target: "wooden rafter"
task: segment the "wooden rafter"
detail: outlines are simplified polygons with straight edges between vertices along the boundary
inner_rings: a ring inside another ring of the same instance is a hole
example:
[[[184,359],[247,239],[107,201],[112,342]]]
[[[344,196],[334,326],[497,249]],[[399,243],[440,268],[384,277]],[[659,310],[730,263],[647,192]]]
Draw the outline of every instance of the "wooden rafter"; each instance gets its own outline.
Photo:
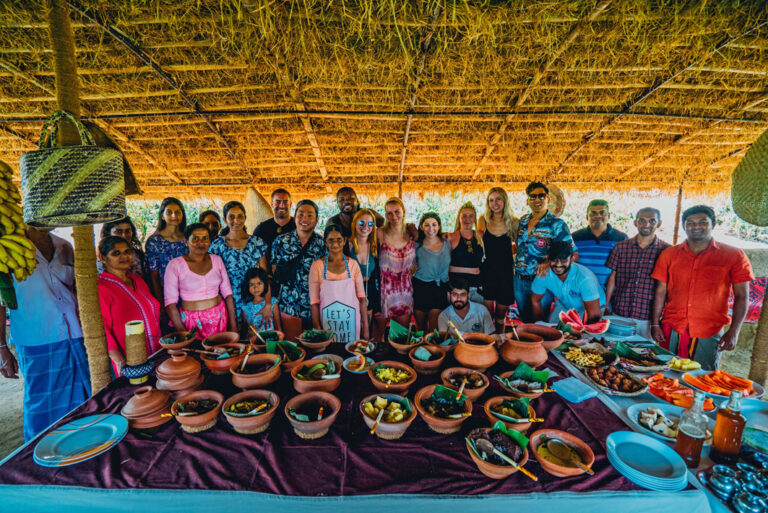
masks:
[[[230,158],[239,164],[248,177],[253,181],[253,174],[242,159],[238,156],[235,149],[208,114],[204,112],[200,104],[191,97],[183,86],[135,42],[114,26],[110,24],[97,13],[88,9],[75,0],[67,0],[67,4],[75,11],[79,13],[85,18],[93,22],[117,41],[148,66],[167,83],[178,92],[179,97],[185,102],[195,115],[201,118],[223,147]]]
[[[147,161],[161,170],[172,179],[175,183],[183,183],[183,181],[177,172],[170,169],[165,165],[158,161],[156,157],[147,151],[134,141],[125,133],[104,120],[96,119],[92,121],[103,130],[117,139],[126,147],[142,156]],[[7,70],[15,76],[24,80],[51,95],[55,98],[55,92],[45,84],[32,75],[19,69],[12,64],[0,58],[0,67]],[[81,105],[84,111],[90,116],[94,115],[93,109],[89,106],[85,102],[81,101]],[[4,131],[14,134],[26,141],[31,142],[29,139],[14,131],[6,130]]]
[[[515,99],[515,108],[520,108],[528,98],[530,94],[537,86],[541,80],[551,68],[554,63],[573,43],[587,25],[597,19],[611,4],[611,0],[601,0],[587,16],[575,23],[564,39],[531,78],[527,85]],[[472,181],[476,181],[488,159],[495,150],[515,116],[515,114],[508,114],[488,143],[481,159],[472,176]]]
[[[768,20],[762,22],[739,35],[729,38],[727,37],[721,41],[708,53],[702,58],[696,59],[666,77],[658,77],[653,84],[628,101],[625,105],[622,112],[603,121],[597,130],[589,133],[583,139],[547,176],[547,180],[551,180],[553,176],[560,172],[567,164],[570,160],[599,135],[609,126],[631,112],[637,105],[655,93],[665,85],[670,83],[685,72],[693,68],[698,64],[705,61],[726,47],[742,38],[751,34],[767,24]]]
[[[439,17],[442,11],[442,5],[438,2],[432,14],[428,30],[420,45],[418,64],[416,70],[413,81],[410,86],[411,92],[408,104],[408,114],[406,117],[398,176],[398,196],[402,198],[402,186],[405,164],[409,141],[414,110],[415,110],[418,93],[423,83],[421,76],[425,66],[427,53],[433,39]]]

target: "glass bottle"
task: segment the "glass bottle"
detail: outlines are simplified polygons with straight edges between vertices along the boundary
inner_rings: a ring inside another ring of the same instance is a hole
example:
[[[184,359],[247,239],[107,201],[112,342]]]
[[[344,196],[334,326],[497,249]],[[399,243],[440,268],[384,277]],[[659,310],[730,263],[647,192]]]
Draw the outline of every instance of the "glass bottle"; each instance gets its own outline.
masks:
[[[683,459],[689,468],[695,468],[699,466],[701,454],[709,420],[703,412],[703,403],[706,396],[700,392],[695,392],[691,406],[682,413],[678,426],[678,432],[676,440],[675,450]]]
[[[741,413],[741,404],[742,392],[738,390],[732,390],[727,406],[722,406],[717,412],[711,452],[711,459],[719,463],[735,463],[738,459],[742,438],[743,431],[746,424],[746,419]]]

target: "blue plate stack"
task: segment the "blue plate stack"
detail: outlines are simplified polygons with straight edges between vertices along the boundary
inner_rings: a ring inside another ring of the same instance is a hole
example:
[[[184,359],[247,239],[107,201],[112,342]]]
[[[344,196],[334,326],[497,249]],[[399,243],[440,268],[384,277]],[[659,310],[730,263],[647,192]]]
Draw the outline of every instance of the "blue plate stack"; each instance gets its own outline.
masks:
[[[95,457],[109,450],[122,440],[128,430],[128,421],[124,416],[113,414],[97,414],[75,420],[51,431],[38,442],[34,450],[34,461],[41,466],[52,467],[58,467],[72,465]]]
[[[671,447],[656,439],[639,433],[624,431],[611,433],[606,440],[608,458],[612,465],[623,475],[633,482],[647,489],[662,491],[676,491],[684,489],[687,484],[687,468],[682,458]]]
[[[634,321],[627,319],[617,319],[608,317],[610,324],[606,333],[621,337],[629,337],[635,335],[637,332],[637,325]]]

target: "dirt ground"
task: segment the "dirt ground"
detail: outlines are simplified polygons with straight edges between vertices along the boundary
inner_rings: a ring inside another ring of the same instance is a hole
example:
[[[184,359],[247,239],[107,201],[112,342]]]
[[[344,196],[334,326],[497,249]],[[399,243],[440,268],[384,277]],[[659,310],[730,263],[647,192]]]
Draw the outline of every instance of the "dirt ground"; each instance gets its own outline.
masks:
[[[23,378],[16,380],[0,378],[0,460],[6,456],[23,443],[22,420]],[[746,324],[742,330],[739,343],[735,351],[724,354],[721,368],[726,371],[745,378],[749,369],[752,346],[756,324]]]

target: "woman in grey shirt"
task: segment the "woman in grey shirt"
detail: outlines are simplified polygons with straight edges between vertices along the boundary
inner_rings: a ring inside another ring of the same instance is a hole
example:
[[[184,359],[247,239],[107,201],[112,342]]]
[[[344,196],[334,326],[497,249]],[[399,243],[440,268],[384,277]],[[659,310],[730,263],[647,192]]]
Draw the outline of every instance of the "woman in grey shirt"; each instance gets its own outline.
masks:
[[[451,258],[451,244],[443,238],[441,223],[438,213],[426,212],[420,219],[418,228],[419,234],[416,250],[415,265],[417,269],[412,279],[414,291],[414,311],[417,324],[420,329],[433,330],[437,328],[437,320],[440,312],[448,306],[447,293],[448,272]]]

